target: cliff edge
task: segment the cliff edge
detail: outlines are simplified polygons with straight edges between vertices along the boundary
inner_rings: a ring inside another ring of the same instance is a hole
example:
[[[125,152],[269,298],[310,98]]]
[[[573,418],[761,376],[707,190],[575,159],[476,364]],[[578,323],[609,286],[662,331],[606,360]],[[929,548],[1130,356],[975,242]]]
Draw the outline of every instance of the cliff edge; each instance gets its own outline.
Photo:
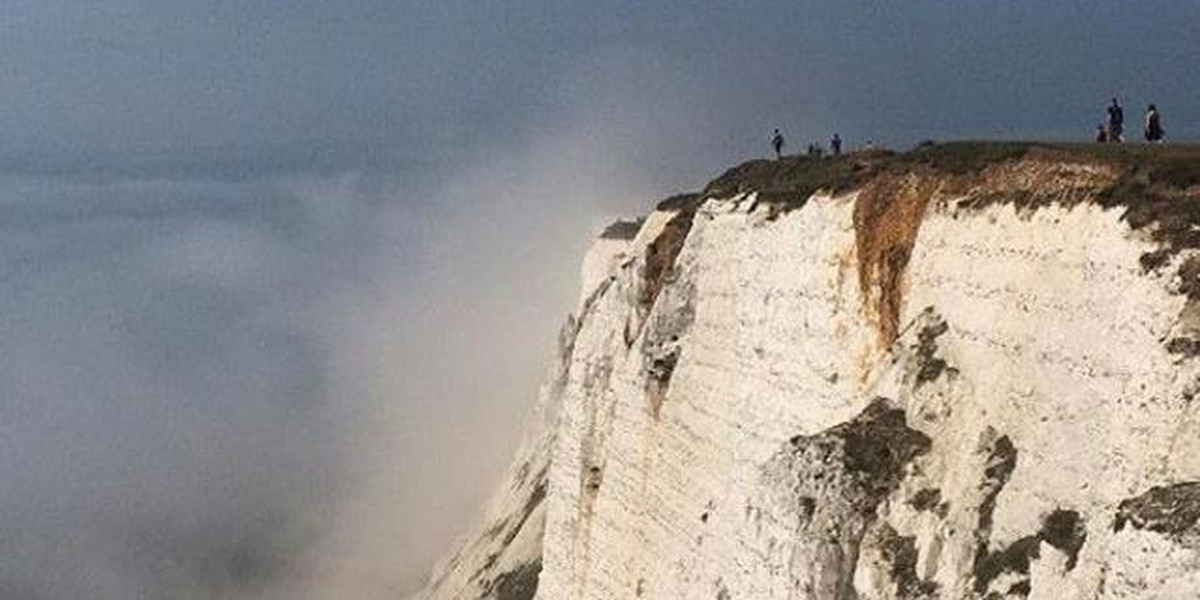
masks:
[[[1200,598],[1200,275],[1200,148],[965,142],[925,146],[904,154],[869,152],[822,160],[797,157],[749,162],[730,170],[698,192],[666,200],[644,219],[606,230],[585,261],[580,305],[562,330],[559,352],[507,481],[485,512],[484,524],[438,567],[421,598],[580,599],[1091,599]]]

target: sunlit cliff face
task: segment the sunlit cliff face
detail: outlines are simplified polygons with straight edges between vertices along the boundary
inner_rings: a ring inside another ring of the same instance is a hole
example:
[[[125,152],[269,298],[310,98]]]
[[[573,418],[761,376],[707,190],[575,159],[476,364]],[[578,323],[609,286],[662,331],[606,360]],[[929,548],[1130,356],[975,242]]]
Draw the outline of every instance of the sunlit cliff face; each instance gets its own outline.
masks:
[[[1184,597],[1197,583],[1196,518],[1200,511],[1200,466],[1190,450],[1200,363],[1196,363],[1197,193],[1200,169],[1196,149],[1110,148],[1017,144],[946,144],[902,154],[864,153],[833,160],[799,158],[750,162],[731,170],[698,193],[666,200],[630,234],[604,236],[585,261],[583,298],[562,332],[558,356],[523,444],[481,527],[441,563],[423,597],[578,598],[644,597],[981,598],[996,596],[1077,598]]]

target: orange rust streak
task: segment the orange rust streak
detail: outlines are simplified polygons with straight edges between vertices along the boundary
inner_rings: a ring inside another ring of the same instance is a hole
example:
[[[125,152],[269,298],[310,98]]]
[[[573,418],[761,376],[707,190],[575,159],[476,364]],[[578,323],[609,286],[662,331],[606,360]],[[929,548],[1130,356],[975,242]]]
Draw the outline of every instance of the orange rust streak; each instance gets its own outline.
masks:
[[[886,175],[875,178],[858,195],[854,209],[854,222],[858,261],[859,283],[867,309],[874,308],[881,345],[885,347],[893,343],[897,336],[903,297],[904,274],[928,205],[942,187],[944,177],[910,174],[903,176]]]

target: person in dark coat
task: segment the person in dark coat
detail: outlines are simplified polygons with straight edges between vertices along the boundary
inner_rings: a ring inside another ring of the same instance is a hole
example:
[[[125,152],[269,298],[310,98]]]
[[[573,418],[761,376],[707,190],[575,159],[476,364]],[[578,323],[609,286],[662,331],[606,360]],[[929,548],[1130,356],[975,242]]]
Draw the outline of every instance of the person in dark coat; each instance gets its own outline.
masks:
[[[841,155],[842,147],[842,141],[839,135],[835,133],[830,141],[831,154],[836,157]]]
[[[1145,115],[1145,138],[1148,142],[1155,143],[1162,143],[1164,139],[1164,131],[1161,116],[1158,110],[1154,104],[1150,104]]]
[[[1123,132],[1124,112],[1118,101],[1118,99],[1114,97],[1111,104],[1107,109],[1108,117],[1108,135],[1109,141],[1116,143],[1120,143],[1124,141]]]
[[[781,153],[785,143],[785,141],[783,136],[779,129],[775,129],[771,142],[773,148],[777,159],[781,158]]]

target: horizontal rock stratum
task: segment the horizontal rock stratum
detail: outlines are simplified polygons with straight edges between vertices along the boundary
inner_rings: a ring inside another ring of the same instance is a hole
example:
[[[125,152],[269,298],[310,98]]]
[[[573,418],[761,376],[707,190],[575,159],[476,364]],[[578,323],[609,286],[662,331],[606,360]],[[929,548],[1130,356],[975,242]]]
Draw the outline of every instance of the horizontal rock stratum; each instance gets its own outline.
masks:
[[[669,199],[638,223],[617,224],[603,234],[585,260],[581,300],[562,332],[558,356],[505,486],[487,508],[484,524],[438,567],[422,598],[525,600],[696,599],[1200,599],[1200,149],[1187,147],[1080,146],[1008,143],[951,143],[895,154],[876,151],[823,160],[798,157],[746,163],[725,173],[699,193]]]

